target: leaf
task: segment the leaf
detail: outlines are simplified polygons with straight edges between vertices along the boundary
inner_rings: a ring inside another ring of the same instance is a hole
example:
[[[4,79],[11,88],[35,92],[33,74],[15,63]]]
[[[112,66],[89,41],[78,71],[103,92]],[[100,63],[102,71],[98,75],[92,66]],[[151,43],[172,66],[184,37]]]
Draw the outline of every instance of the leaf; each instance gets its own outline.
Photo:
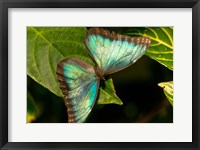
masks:
[[[97,103],[98,104],[108,104],[112,103],[115,104],[122,105],[123,103],[116,94],[113,83],[112,78],[107,79],[104,83],[105,83],[104,87],[102,84],[100,87],[99,93],[99,97]]]
[[[61,60],[68,57],[77,57],[85,61],[90,64],[94,65],[94,63],[89,56],[89,54],[84,44],[84,39],[87,31],[86,28],[76,27],[75,28],[69,27],[27,27],[27,68],[28,75],[41,85],[48,89],[56,95],[60,97],[63,97],[57,78],[56,71],[57,63]],[[122,104],[121,100],[116,96],[112,80],[108,80],[104,89],[100,88],[99,97],[96,103],[103,104],[110,104],[108,103]]]
[[[162,87],[165,95],[169,101],[172,106],[173,106],[173,81],[168,81],[170,82],[163,82],[158,84],[158,86]]]
[[[28,46],[27,52],[27,69],[28,75],[32,78],[37,82],[45,87],[55,94],[59,96],[62,96],[56,77],[56,71],[57,63],[61,60],[70,55],[77,54],[79,55],[88,57],[88,53],[83,42],[85,34],[86,34],[86,29],[84,28],[75,28],[53,27],[27,27],[27,48]]]
[[[29,92],[27,92],[27,122],[29,123],[37,119],[37,118],[40,114],[40,112],[33,98]]]
[[[145,54],[151,58],[157,61],[163,65],[171,70],[173,70],[173,27],[143,27],[139,28],[134,28],[123,31],[123,33],[132,36],[143,36],[148,37],[151,39],[151,43],[149,48],[148,49]]]

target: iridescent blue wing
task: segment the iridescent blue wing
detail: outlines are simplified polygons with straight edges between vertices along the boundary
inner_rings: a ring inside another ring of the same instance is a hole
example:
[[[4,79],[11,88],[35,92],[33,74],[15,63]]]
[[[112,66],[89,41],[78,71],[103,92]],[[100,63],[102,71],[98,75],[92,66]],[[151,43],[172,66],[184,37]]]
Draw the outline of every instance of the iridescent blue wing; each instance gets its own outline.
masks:
[[[103,73],[108,74],[110,74],[116,72],[125,68],[129,66],[135,62],[141,57],[142,57],[149,46],[150,42],[150,39],[146,37],[133,37],[120,35],[113,32],[111,33],[107,30],[100,28],[90,28],[88,32],[85,39],[85,43],[89,51],[91,57],[96,63]]]
[[[76,58],[68,58],[70,59],[65,59],[58,63],[57,68],[57,74],[58,80],[60,84],[60,87],[63,93],[66,106],[67,106],[68,118],[68,122],[84,122],[88,116],[93,107],[94,104],[98,93],[99,87],[99,80],[96,76],[95,71],[92,65],[90,65]]]

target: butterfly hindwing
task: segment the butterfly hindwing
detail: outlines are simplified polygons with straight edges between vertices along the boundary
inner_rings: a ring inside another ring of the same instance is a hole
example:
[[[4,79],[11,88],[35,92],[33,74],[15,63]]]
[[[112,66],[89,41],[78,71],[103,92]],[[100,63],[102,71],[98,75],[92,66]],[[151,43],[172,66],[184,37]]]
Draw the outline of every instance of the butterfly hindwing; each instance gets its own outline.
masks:
[[[116,72],[125,68],[129,66],[139,59],[142,55],[143,56],[148,47],[150,43],[150,39],[146,37],[133,37],[120,35],[113,32],[111,33],[107,30],[100,28],[90,28],[85,39],[85,43],[89,51],[90,55],[100,69],[106,74],[110,74]]]
[[[68,58],[70,59],[65,59],[60,62],[57,67],[57,72],[58,80],[60,83],[60,87],[63,93],[66,106],[67,106],[68,118],[68,122],[84,122],[88,116],[94,104],[98,93],[99,87],[99,80],[96,75],[93,66],[87,63],[76,58]]]

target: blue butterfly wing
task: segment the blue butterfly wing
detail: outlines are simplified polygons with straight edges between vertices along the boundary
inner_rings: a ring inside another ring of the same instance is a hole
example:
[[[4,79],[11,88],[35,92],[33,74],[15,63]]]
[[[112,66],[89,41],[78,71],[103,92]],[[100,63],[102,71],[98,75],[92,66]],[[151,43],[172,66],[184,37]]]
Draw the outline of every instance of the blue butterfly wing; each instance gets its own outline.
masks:
[[[68,58],[70,59],[65,59],[58,63],[57,70],[57,74],[58,80],[60,84],[60,87],[63,93],[66,106],[67,106],[68,118],[68,122],[84,122],[88,116],[92,109],[96,99],[98,93],[99,85],[99,80],[96,76],[95,71],[92,65],[88,64],[87,63],[76,58]]]
[[[129,66],[135,62],[141,57],[142,57],[149,46],[150,42],[150,39],[146,37],[136,37],[124,36],[119,34],[115,34],[114,32],[111,33],[107,30],[100,28],[90,28],[85,39],[85,43],[89,51],[91,57],[96,63],[99,68],[106,74],[110,74],[116,72],[125,68]]]

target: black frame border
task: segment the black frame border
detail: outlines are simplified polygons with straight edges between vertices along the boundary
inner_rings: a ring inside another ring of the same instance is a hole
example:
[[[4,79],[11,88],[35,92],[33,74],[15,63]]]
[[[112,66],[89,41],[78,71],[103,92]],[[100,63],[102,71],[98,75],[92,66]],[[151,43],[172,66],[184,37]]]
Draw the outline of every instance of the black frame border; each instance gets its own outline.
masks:
[[[199,96],[198,94],[200,82],[198,78],[200,75],[200,69],[198,69],[200,65],[200,61],[197,59],[200,58],[200,54],[198,51],[200,47],[200,0],[56,0],[0,0],[0,148],[3,150],[34,149],[40,150],[41,149],[58,149],[56,150],[65,149],[130,149],[143,149],[141,150],[150,149],[167,149],[176,150],[181,149],[190,150],[188,149],[196,150],[200,149],[200,109]],[[193,97],[192,106],[192,142],[122,142],[110,142],[106,143],[100,142],[64,142],[8,142],[8,9],[10,8],[192,8],[192,73],[192,99]]]

